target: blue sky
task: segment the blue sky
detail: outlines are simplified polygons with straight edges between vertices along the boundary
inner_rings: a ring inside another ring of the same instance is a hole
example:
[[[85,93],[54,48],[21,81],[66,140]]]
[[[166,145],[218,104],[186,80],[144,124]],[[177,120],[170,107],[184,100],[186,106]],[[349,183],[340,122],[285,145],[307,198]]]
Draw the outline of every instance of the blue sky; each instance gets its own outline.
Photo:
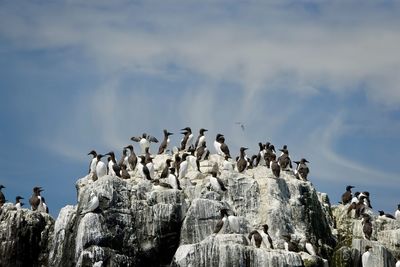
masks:
[[[85,1],[1,1],[0,6],[0,132],[0,183],[8,187],[3,190],[9,201],[22,194],[28,200],[33,186],[40,186],[54,217],[62,206],[76,203],[75,181],[86,174],[89,161],[88,152],[93,149],[103,153],[113,150],[119,155],[122,147],[131,143],[130,137],[146,131],[161,139],[164,127],[175,133],[188,125],[196,132],[202,127],[209,129],[207,142],[211,143],[218,131],[224,133],[233,155],[237,154],[240,146],[246,146],[255,154],[258,141],[271,141],[277,148],[287,143],[293,159],[307,158],[310,162],[310,179],[320,192],[328,192],[332,203],[337,203],[347,184],[355,185],[357,190],[370,191],[373,208],[393,212],[400,201],[398,190],[400,122],[400,59],[398,51],[400,40],[400,3],[391,1],[239,1],[233,5],[231,1]],[[236,121],[243,121],[247,130],[242,132]],[[172,135],[172,142],[177,144],[182,136]]]

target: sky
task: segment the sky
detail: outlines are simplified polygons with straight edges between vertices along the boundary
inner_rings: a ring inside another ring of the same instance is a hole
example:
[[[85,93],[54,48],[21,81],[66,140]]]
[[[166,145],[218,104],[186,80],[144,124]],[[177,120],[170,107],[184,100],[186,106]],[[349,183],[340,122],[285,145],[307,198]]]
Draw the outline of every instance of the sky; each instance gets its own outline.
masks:
[[[400,142],[400,16],[400,1],[109,1],[44,1],[0,1],[0,183],[7,187],[2,190],[10,202],[18,195],[23,196],[27,204],[34,186],[41,186],[52,215],[55,219],[63,206],[77,204],[75,182],[87,174],[90,158],[87,154],[92,148],[103,154],[112,150],[119,156],[123,146],[133,143],[129,138],[146,132],[161,139],[164,127],[174,133],[170,143],[177,145],[181,138],[179,130],[189,125],[197,135],[199,128],[207,128],[207,143],[211,145],[217,133],[223,133],[233,155],[238,154],[241,146],[249,147],[249,154],[258,152],[258,142],[272,142],[277,149],[287,144],[293,160],[309,159],[310,179],[318,191],[328,193],[332,204],[338,203],[347,184],[355,186],[354,191],[370,191],[373,209],[394,213],[399,202]],[[244,132],[236,122],[243,122]]]

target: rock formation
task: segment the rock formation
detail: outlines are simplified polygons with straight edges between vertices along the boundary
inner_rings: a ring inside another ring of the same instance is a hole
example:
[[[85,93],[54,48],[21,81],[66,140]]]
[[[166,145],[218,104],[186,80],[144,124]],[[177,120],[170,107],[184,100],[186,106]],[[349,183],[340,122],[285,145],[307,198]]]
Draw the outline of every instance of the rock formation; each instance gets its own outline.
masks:
[[[331,207],[328,196],[316,191],[311,182],[298,180],[292,171],[282,171],[279,178],[275,177],[269,168],[260,166],[240,172],[222,169],[224,160],[220,155],[210,155],[209,160],[201,161],[200,173],[195,166],[191,166],[186,176],[179,179],[183,190],[162,187],[140,177],[135,171],[130,172],[132,179],[123,179],[106,175],[94,181],[90,174],[78,180],[76,184],[78,205],[63,207],[55,222],[46,214],[25,209],[18,211],[8,202],[0,210],[0,254],[1,266],[26,266],[26,261],[35,266],[317,266],[345,266],[358,266],[363,249],[367,244],[372,246],[379,266],[392,266],[394,258],[399,252],[399,222],[374,219],[372,241],[364,240],[361,221],[349,218],[346,214],[346,206]],[[256,248],[248,239],[248,234],[255,229],[260,229],[267,223],[274,248]],[[215,235],[215,227],[221,219],[221,208],[229,209],[230,215],[236,215],[240,225],[237,231],[228,225]],[[215,170],[227,188],[227,191],[215,191],[208,180]],[[159,173],[163,170],[165,160],[171,156],[165,154],[156,156],[154,160],[155,171]],[[316,254],[307,252],[306,243],[314,248]],[[91,200],[94,196],[98,198],[94,205]],[[293,251],[286,251],[289,246]]]

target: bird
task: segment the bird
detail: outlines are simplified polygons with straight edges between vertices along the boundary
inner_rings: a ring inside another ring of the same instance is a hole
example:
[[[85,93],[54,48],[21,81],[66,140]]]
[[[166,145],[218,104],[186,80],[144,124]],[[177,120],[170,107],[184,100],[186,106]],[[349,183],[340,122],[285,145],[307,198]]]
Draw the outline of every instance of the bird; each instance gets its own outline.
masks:
[[[366,246],[365,247],[365,251],[362,255],[361,259],[362,263],[362,267],[367,267],[372,266],[373,261],[372,258],[371,249],[372,247],[368,245]]]
[[[379,212],[378,210],[379,216],[379,217],[383,217],[391,219],[394,219],[395,221],[396,217],[390,214],[383,212],[385,211],[380,210]]]
[[[181,132],[184,136],[181,141],[181,145],[180,150],[187,151],[192,144],[193,142],[193,136],[192,131],[190,127],[187,127],[180,130],[184,132]]]
[[[39,199],[39,204],[37,208],[37,211],[47,213],[49,213],[49,210],[47,204],[46,205],[45,201],[44,197],[43,197],[39,195],[38,197]]]
[[[128,162],[127,169],[133,171],[135,170],[137,163],[138,160],[136,155],[134,151],[134,149],[132,145],[129,145],[124,148],[126,148],[130,151],[130,155],[128,157]]]
[[[41,187],[34,187],[33,189],[33,193],[30,199],[29,198],[29,202],[33,211],[37,210],[38,207],[41,201],[38,196],[40,196],[40,192],[44,190],[41,189]]]
[[[221,220],[218,222],[214,231],[214,234],[217,234],[221,232],[225,232],[229,226],[230,232],[239,233],[240,231],[240,226],[238,218],[234,215],[229,215],[228,213],[229,209],[223,208],[220,209]]]
[[[205,141],[197,148],[196,153],[197,159],[198,161],[202,161],[208,159],[210,153],[207,147],[206,146],[206,141]]]
[[[125,148],[123,148],[121,157],[119,161],[118,160],[118,164],[120,167],[124,164],[126,165],[128,164],[128,160],[127,149]]]
[[[292,168],[291,160],[290,159],[288,150],[283,148],[284,149],[279,149],[282,153],[282,154],[278,159],[278,163],[280,166],[282,171],[284,171],[288,170]]]
[[[203,128],[202,127],[199,131],[199,135],[196,140],[195,144],[195,148],[197,149],[206,141],[204,133],[209,130]]]
[[[229,171],[233,171],[234,169],[234,164],[228,159],[230,159],[229,156],[225,156],[224,158],[223,165],[223,170]]]
[[[169,132],[165,129],[163,130],[164,136],[164,138],[160,145],[158,152],[158,154],[163,154],[167,149],[170,142],[169,136],[174,134],[170,132]]]
[[[231,158],[230,152],[228,147],[225,143],[225,137],[223,136],[222,135],[219,139],[219,140],[221,144],[220,149],[222,152],[224,156],[229,156],[227,157]]]
[[[152,158],[151,156],[147,158],[146,162],[146,166],[149,171],[149,172],[151,179],[154,179],[155,177],[155,170],[153,160],[153,156]]]
[[[213,189],[218,192],[224,191],[228,190],[227,189],[224,184],[222,180],[221,179],[217,177],[217,173],[214,171],[212,171],[211,174],[212,175],[209,180],[210,180],[210,184]]]
[[[282,234],[281,236],[285,241],[284,246],[286,251],[299,252],[298,245],[295,241],[293,241],[290,234]]]
[[[239,125],[242,131],[246,130],[245,129],[245,127],[243,123],[241,122],[235,122],[235,124]]]
[[[265,145],[266,151],[264,155],[264,159],[268,168],[270,167],[270,163],[271,159],[275,154],[275,160],[276,158],[276,154],[274,145],[273,145],[268,142]]]
[[[127,167],[124,163],[123,165],[122,163],[121,168],[120,174],[121,178],[126,179],[130,179],[130,176],[128,170],[127,172]]]
[[[6,188],[2,185],[0,185],[0,203],[0,207],[2,207],[6,201],[5,197],[2,191],[1,190],[1,189]]]
[[[139,157],[141,160],[137,166],[138,169],[140,174],[141,174],[142,178],[144,178],[148,180],[152,180],[151,175],[150,177],[150,172],[148,168],[145,163],[145,157],[146,156],[142,155]]]
[[[272,241],[272,239],[269,234],[268,232],[268,228],[269,228],[267,224],[264,224],[263,226],[262,224],[263,230],[264,231],[254,230],[250,233],[248,237],[251,242],[254,243],[257,248],[260,248],[262,244],[263,246],[263,248],[269,248],[274,249]],[[267,243],[268,240],[268,245]]]
[[[350,202],[352,198],[352,194],[351,189],[355,187],[353,186],[350,185],[346,186],[346,192],[342,194],[342,204],[345,205],[349,203],[350,203]]]
[[[15,206],[18,210],[21,209],[23,208],[21,207],[25,204],[23,203],[19,200],[24,199],[23,197],[19,196],[17,196],[16,199]]]
[[[240,153],[239,160],[237,162],[237,169],[239,173],[243,172],[247,167],[247,160],[245,158],[245,150],[249,149],[245,147],[241,147],[240,149]]]
[[[88,155],[92,155],[93,157],[91,161],[90,162],[89,166],[89,170],[88,174],[93,173],[91,174],[95,174],[96,172],[97,156],[97,154],[95,150],[93,150],[89,152]]]
[[[370,240],[373,230],[372,226],[371,217],[367,214],[362,214],[363,218],[362,222],[363,228],[363,232],[366,239]]]
[[[398,207],[396,211],[395,212],[395,216],[397,220],[400,220],[400,204],[398,204]]]
[[[347,210],[347,214],[348,214],[354,209],[356,209],[357,205],[359,202],[358,196],[360,195],[360,192],[355,192],[355,193],[352,199],[351,200],[350,204]]]
[[[110,151],[110,152],[104,155],[110,155],[110,161],[108,163],[108,175],[112,176],[116,176],[121,177],[120,173],[121,169],[119,165],[118,165],[116,161],[114,152]]]
[[[151,142],[156,143],[158,143],[158,140],[154,137],[150,135],[146,134],[148,133],[143,133],[141,137],[131,137],[131,140],[135,142],[139,142],[141,149],[141,154],[144,154],[145,152],[146,147],[149,147]]]
[[[297,169],[297,177],[302,180],[307,181],[307,177],[309,173],[309,167],[305,164],[310,162],[303,158],[302,158],[299,163]],[[290,163],[290,167],[291,169],[291,165]]]
[[[269,166],[273,174],[276,178],[279,178],[280,177],[280,173],[281,169],[277,161],[276,160],[276,156],[275,154],[271,154],[271,157],[269,158],[270,162],[270,166]]]
[[[186,160],[189,154],[185,153],[182,156],[182,157],[181,161],[179,165],[178,178],[182,179],[183,178],[185,177],[188,171],[188,161]]]
[[[167,178],[170,172],[171,164],[172,160],[168,158],[167,160],[166,158],[165,165],[165,166],[161,173],[160,178]]]
[[[81,213],[81,215],[83,215],[87,213],[97,211],[95,210],[99,208],[99,199],[94,192],[91,192],[90,195],[90,199],[85,208]]]
[[[180,167],[180,163],[182,162],[182,158],[180,157],[179,153],[176,153],[174,157],[174,167],[177,173],[179,173]]]
[[[170,184],[172,188],[180,190],[182,190],[181,186],[180,185],[179,179],[175,176],[175,168],[171,167],[170,170],[170,172],[167,179],[169,184]]]
[[[98,154],[97,156],[96,173],[96,174],[99,179],[107,174],[107,166],[102,160],[101,162],[101,158],[105,156],[106,155]]]
[[[265,161],[264,156],[266,152],[265,146],[261,143],[263,142],[260,142],[258,143],[259,147],[259,152],[257,154],[255,166],[256,167],[260,165],[262,165],[262,166],[266,164]]]
[[[365,206],[371,209],[372,209],[372,207],[370,203],[370,193],[367,191],[363,191],[365,192],[361,192],[359,198],[362,196],[366,197],[364,198],[364,202]]]
[[[221,149],[221,145],[220,138],[224,136],[222,134],[218,134],[217,133],[216,138],[214,141],[214,147],[216,151],[217,154],[223,156],[224,156],[224,154]]]
[[[156,191],[158,189],[173,189],[173,187],[168,183],[162,182],[158,179],[154,179],[152,182],[154,187],[155,187]]]

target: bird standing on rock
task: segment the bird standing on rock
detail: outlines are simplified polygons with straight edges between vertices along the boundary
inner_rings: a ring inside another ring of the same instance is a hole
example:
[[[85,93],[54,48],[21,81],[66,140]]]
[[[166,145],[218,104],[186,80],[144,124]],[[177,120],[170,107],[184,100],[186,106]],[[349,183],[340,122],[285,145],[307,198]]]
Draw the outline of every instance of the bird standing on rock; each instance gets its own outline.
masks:
[[[6,188],[2,185],[0,185],[0,203],[0,207],[2,207],[6,201],[5,197],[2,191],[1,190],[1,189]]]
[[[16,199],[15,206],[17,209],[18,210],[23,208],[21,207],[25,204],[23,203],[19,200],[24,199],[23,197],[19,196],[17,196]]]
[[[186,128],[181,129],[181,134],[185,135],[184,136],[181,141],[181,145],[180,150],[187,151],[191,146],[193,142],[193,136],[192,131],[190,127],[186,127]]]
[[[269,248],[274,249],[272,241],[272,239],[269,234],[268,231],[269,226],[266,224],[263,225],[263,231],[255,230],[254,230],[250,233],[248,237],[251,243],[255,243],[253,244],[258,248],[260,248],[262,244],[263,246],[263,248]],[[268,245],[267,243],[268,240]]]
[[[164,135],[164,138],[161,144],[160,145],[158,152],[158,154],[163,154],[167,149],[170,142],[169,136],[174,134],[170,132],[168,132],[165,128],[163,131]]]
[[[342,204],[345,205],[349,203],[352,199],[352,194],[351,189],[355,187],[350,185],[349,185],[346,187],[346,191],[347,192],[343,193],[342,198]]]
[[[239,173],[243,172],[247,167],[247,163],[248,163],[246,159],[245,158],[245,150],[249,149],[245,147],[241,147],[240,150],[240,154],[239,158],[237,162],[237,169]]]

